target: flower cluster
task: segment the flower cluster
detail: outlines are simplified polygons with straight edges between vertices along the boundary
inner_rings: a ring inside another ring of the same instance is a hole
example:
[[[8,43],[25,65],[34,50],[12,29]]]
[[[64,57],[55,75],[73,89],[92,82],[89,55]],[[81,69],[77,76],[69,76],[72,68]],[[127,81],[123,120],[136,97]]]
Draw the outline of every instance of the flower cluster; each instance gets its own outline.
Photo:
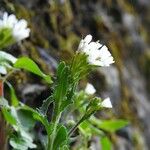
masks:
[[[23,19],[19,20],[17,19],[15,15],[11,14],[12,15],[8,15],[8,14],[6,11],[3,15],[2,19],[0,19],[0,29],[5,28],[10,28],[12,31],[13,36],[16,41],[19,41],[24,39],[28,37],[29,37],[30,30],[31,29],[27,28],[27,21]]]
[[[92,41],[92,35],[88,35],[83,39],[81,40],[78,48],[78,52],[82,52],[86,54],[87,56],[88,61],[91,65],[102,66],[110,66],[110,64],[114,63],[114,60],[111,54],[108,50],[108,48],[104,45],[100,44],[99,41],[95,42]],[[93,101],[92,101],[90,105],[93,107],[99,108],[102,107],[108,108],[112,108],[112,105],[109,97],[105,99],[102,102],[100,98],[93,99],[95,100]],[[96,91],[96,90],[92,84],[88,83],[85,89],[85,93],[90,94],[88,95],[93,95]]]
[[[91,35],[87,35],[84,39],[81,40],[78,48],[78,51],[81,51],[87,54],[88,56],[88,60],[90,64],[98,66],[108,66],[113,63],[114,63],[113,57],[112,57],[110,52],[109,52],[107,47],[106,46],[101,44],[97,41],[98,42],[90,42],[92,41],[92,37]]]

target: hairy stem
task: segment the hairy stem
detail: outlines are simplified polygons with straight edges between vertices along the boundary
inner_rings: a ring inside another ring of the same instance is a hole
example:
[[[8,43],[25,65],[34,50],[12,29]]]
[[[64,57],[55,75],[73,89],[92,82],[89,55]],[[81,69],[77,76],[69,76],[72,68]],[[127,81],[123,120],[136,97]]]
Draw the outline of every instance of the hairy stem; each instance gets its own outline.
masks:
[[[54,123],[53,131],[51,135],[48,140],[48,150],[53,150],[54,141],[56,137],[57,131],[57,126],[61,117],[61,113],[58,115],[57,115],[55,120],[53,121]]]
[[[70,137],[72,134],[77,128],[85,119],[85,116],[83,116],[77,123],[73,128],[72,127],[68,134]]]
[[[2,98],[3,94],[3,82],[0,78],[0,95]]]

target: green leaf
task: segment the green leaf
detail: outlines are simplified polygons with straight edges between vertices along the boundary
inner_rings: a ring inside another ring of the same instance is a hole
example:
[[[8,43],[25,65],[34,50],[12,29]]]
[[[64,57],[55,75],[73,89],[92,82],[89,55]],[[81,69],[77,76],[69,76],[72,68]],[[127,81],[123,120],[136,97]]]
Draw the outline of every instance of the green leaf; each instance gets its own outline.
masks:
[[[107,136],[103,136],[105,137],[102,137],[100,143],[101,141],[101,144],[102,150],[111,150],[112,149],[112,145],[111,142]]]
[[[69,147],[67,145],[63,145],[65,146],[59,148],[59,150],[69,150]]]
[[[69,79],[70,75],[68,65],[67,67],[63,61],[58,67],[57,76],[57,81],[55,89],[53,96],[55,104],[54,115],[58,115],[65,107],[62,107],[62,104],[65,103],[66,99],[67,101],[67,94],[69,86]]]
[[[10,111],[9,111],[5,108],[3,108],[2,111],[3,114],[5,119],[8,123],[12,125],[16,125],[17,123],[17,122],[14,116],[13,117]]]
[[[19,101],[17,97],[14,89],[12,85],[8,82],[7,83],[7,84],[10,89],[10,93],[12,106],[17,107],[19,105]]]
[[[81,123],[78,128],[79,128],[80,132],[86,137],[91,137],[92,135],[92,129],[90,123],[87,121],[85,121]]]
[[[117,120],[98,120],[97,118],[93,117],[91,119],[92,123],[101,129],[102,129],[109,132],[114,132],[128,125],[130,123],[126,120],[119,119]]]
[[[48,135],[49,136],[50,136],[53,130],[53,124],[50,124],[47,119],[46,117],[41,114],[37,113],[33,113],[33,115],[34,119],[35,119],[43,124],[45,128]]]
[[[58,78],[57,84],[55,90],[54,97],[57,102],[59,102],[59,101],[64,99],[66,97],[68,85],[69,68],[68,70],[68,68],[64,63],[63,61],[62,64],[61,62],[58,68],[57,75],[57,80]]]
[[[0,96],[0,107],[7,107],[5,108],[9,107],[8,101],[4,98],[5,97]]]
[[[110,120],[108,121],[102,121],[101,125],[100,123],[100,128],[101,128],[108,131],[113,132],[114,132],[128,125],[130,123],[128,121],[124,120]]]
[[[10,139],[10,145],[16,150],[28,150],[28,148],[32,149],[36,148],[36,146],[33,142],[32,144],[32,141],[29,140],[18,135],[18,136],[13,135]]]
[[[24,129],[25,130],[29,130],[33,129],[33,128],[35,125],[35,120],[32,115],[30,111],[19,109],[18,109],[17,113],[19,121],[21,124],[21,125]]]
[[[75,94],[74,96],[76,89],[76,84],[71,84],[69,89],[69,84],[68,87],[68,91],[66,97],[66,99],[62,100],[61,106],[61,110],[63,110],[69,105],[73,103],[75,99]]]
[[[68,135],[66,127],[62,126],[60,126],[59,128],[58,126],[57,133],[57,134],[55,138],[53,150],[59,150],[57,149],[65,146],[66,146],[68,141]]]
[[[86,120],[80,124],[78,128],[79,128],[80,132],[86,137],[90,138],[92,135],[103,136],[104,133],[96,127],[89,122],[89,121]]]
[[[19,109],[16,109],[16,108],[12,106],[7,108],[3,108],[2,111],[2,112],[6,121],[11,125],[12,125],[12,126],[17,133],[18,135],[18,137],[13,139],[10,144],[16,149],[20,150],[20,148],[17,148],[21,146],[21,149],[28,149],[28,147],[31,148],[35,148],[36,146],[37,145],[33,144],[33,135],[31,135],[31,131],[32,131],[31,129],[33,128],[35,120],[34,121],[32,115],[28,114],[27,116],[27,112],[22,112],[22,110],[20,110],[18,106],[17,108]]]
[[[46,114],[48,110],[49,105],[53,102],[52,96],[50,96],[45,100],[43,101],[42,105],[39,110],[39,112],[43,114],[43,115],[47,115]]]
[[[27,57],[22,57],[18,59],[14,65],[15,68],[24,69],[37,75],[41,77],[48,83],[52,83],[51,77],[48,75],[44,74],[33,60]]]
[[[57,77],[59,77],[61,75],[62,71],[66,66],[65,62],[61,62],[58,67],[57,72]]]
[[[16,150],[27,150],[28,148],[28,147],[23,139],[19,138],[14,136],[15,137],[10,138],[10,142],[9,140],[11,146]]]
[[[50,135],[51,134],[53,129],[53,125],[49,123],[45,115],[41,114],[39,114],[41,113],[35,110],[30,107],[23,104],[24,105],[20,108],[23,110],[29,111],[31,113],[31,117],[32,115],[34,119],[42,123],[44,126],[48,135]]]

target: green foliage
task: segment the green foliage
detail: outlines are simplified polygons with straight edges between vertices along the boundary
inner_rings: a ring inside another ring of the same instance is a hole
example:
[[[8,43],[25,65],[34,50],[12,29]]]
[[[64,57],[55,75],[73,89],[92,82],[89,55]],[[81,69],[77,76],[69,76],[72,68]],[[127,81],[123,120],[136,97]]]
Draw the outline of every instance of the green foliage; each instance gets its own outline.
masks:
[[[70,66],[71,70],[72,76],[74,82],[77,82],[81,79],[87,75],[92,68],[89,64],[87,58],[88,56],[86,54],[77,52],[73,58],[72,62],[71,63],[71,68]]]
[[[36,145],[34,144],[29,140],[23,137],[18,136],[20,135],[15,136],[17,135],[12,135],[10,139],[10,145],[16,150],[28,150],[28,148],[33,149],[37,148],[36,147]]]
[[[17,97],[14,89],[12,85],[8,82],[7,83],[7,84],[10,89],[11,102],[12,106],[17,107],[19,105],[19,101]]]
[[[9,107],[8,101],[4,98],[5,97],[0,96],[0,107],[3,107],[1,108],[5,107]]]
[[[60,128],[58,125],[58,128],[56,132],[57,132],[56,135],[55,139],[54,144],[53,150],[56,150],[62,147],[64,147],[64,149],[66,149],[68,142],[68,135],[67,130],[65,126],[61,125]]]
[[[25,110],[24,110],[20,108],[17,112],[18,118],[20,122],[24,129],[28,130],[32,129],[35,125],[35,120],[31,115],[30,117],[31,113],[29,111]]]
[[[129,122],[125,120],[120,120],[122,119],[118,120],[99,120],[93,117],[92,116],[91,120],[93,124],[94,124],[99,128],[109,132],[114,132],[128,125],[129,123]]]
[[[0,74],[6,74],[6,77],[0,76],[2,81],[7,84],[10,90],[10,94],[11,106],[9,105],[7,100],[3,97],[0,97],[0,105],[2,108],[2,112],[5,119],[10,126],[8,127],[13,131],[8,135],[10,144],[14,149],[18,150],[22,150],[33,149],[37,147],[34,143],[35,138],[34,129],[36,123],[39,122],[45,128],[46,134],[40,137],[44,137],[44,149],[49,150],[69,150],[69,146],[71,141],[71,137],[73,133],[77,129],[79,129],[80,138],[82,137],[83,141],[81,140],[79,145],[80,149],[88,149],[88,141],[90,141],[93,136],[98,136],[100,139],[100,143],[103,150],[111,150],[111,142],[105,133],[109,133],[110,134],[127,125],[129,123],[124,120],[100,120],[92,115],[103,108],[101,106],[102,99],[98,97],[90,96],[83,91],[77,91],[77,87],[80,80],[86,76],[92,69],[96,68],[88,63],[88,55],[82,52],[77,52],[73,58],[71,63],[68,64],[64,62],[60,63],[57,70],[56,77],[52,85],[52,94],[48,98],[44,100],[42,105],[39,109],[34,109],[20,102],[19,101],[15,93],[15,90],[11,84],[6,81],[10,73],[16,70],[24,69],[30,72],[43,78],[48,84],[52,83],[51,76],[43,73],[36,63],[31,59],[27,57],[22,57],[18,59],[9,54],[5,52],[0,51]],[[0,48],[10,44],[13,41],[11,36],[11,32],[7,29],[3,30],[0,30]],[[73,116],[74,120],[80,120],[73,126],[68,126],[67,122],[70,116]],[[52,118],[48,119],[47,113],[49,106],[52,102],[53,106]],[[63,119],[61,118],[63,113]]]
[[[68,146],[66,145],[65,145],[61,147],[60,146],[59,150],[69,150]]]
[[[22,108],[20,109],[28,111],[30,114],[30,118],[32,116],[35,120],[41,122],[45,128],[48,135],[51,135],[51,133],[53,129],[53,124],[49,124],[48,120],[47,120],[46,116],[36,110],[33,109],[25,105],[24,105],[20,107]]]
[[[111,150],[112,149],[112,145],[111,142],[107,136],[103,136],[105,137],[102,137],[100,141],[101,143],[102,150]]]
[[[54,118],[63,111],[66,107],[72,103],[73,103],[73,96],[72,96],[74,92],[75,87],[72,83],[70,75],[70,70],[68,66],[63,62],[58,66],[57,75],[57,79],[55,89],[53,96],[55,106],[54,109]]]
[[[11,115],[10,110],[6,109],[8,108],[4,108],[3,107],[2,112],[6,121],[12,125],[17,125],[17,122],[15,118]]]
[[[79,125],[79,129],[82,134],[86,137],[89,137],[89,139],[92,135],[92,131],[91,124],[89,122],[85,121],[83,122]]]
[[[110,132],[114,132],[128,125],[130,123],[128,121],[124,120],[106,120],[102,121],[102,122],[99,127],[105,130]]]
[[[12,35],[12,30],[9,28],[0,28],[0,49],[4,48],[8,46],[9,46],[15,42],[15,41]]]
[[[12,133],[11,136],[10,143],[13,148],[17,149],[18,148],[16,147],[22,147],[22,149],[28,149],[28,147],[31,148],[35,148],[36,146],[37,145],[33,144],[33,137],[31,133],[29,132],[32,128],[33,129],[35,122],[31,116],[26,112],[22,112],[22,110],[20,109],[15,109],[15,107],[11,106],[12,107],[3,108],[2,111],[3,115],[5,119],[14,129],[17,133],[17,136],[15,136],[15,131],[13,135]]]
[[[14,65],[15,68],[24,69],[37,75],[41,77],[48,83],[52,83],[51,77],[50,76],[43,73],[34,61],[27,57],[22,57],[18,59]]]
[[[44,126],[48,135],[49,136],[50,136],[53,130],[53,124],[49,124],[49,123],[46,117],[36,112],[34,112],[33,115],[34,119],[42,123]]]
[[[57,81],[56,85],[57,84],[55,88],[54,96],[53,96],[55,100],[56,105],[61,105],[60,102],[61,101],[65,100],[66,99],[66,95],[68,90],[69,81],[68,77],[69,79],[69,69],[65,64],[63,61],[59,66],[58,68],[57,75]]]
[[[46,114],[48,110],[49,105],[53,102],[53,97],[51,96],[50,95],[47,99],[43,100],[42,106],[40,107],[39,112],[44,115],[46,115]]]

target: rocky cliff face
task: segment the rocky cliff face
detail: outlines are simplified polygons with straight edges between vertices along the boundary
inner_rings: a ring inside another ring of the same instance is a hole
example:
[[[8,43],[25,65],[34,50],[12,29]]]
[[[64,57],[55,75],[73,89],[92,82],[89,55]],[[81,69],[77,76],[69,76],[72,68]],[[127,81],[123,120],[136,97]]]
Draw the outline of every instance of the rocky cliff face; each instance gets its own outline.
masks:
[[[116,61],[115,65],[109,68],[104,68],[93,73],[89,80],[94,78],[93,83],[97,89],[97,94],[99,94],[103,97],[110,96],[113,102],[114,108],[114,115],[118,118],[126,118],[131,122],[128,127],[120,131],[113,137],[114,145],[114,149],[123,150],[131,149],[144,150],[150,149],[150,145],[149,141],[150,137],[150,118],[149,120],[150,112],[150,50],[149,44],[150,42],[149,34],[150,18],[150,4],[149,0],[89,0],[82,1],[76,0],[59,0],[55,1],[51,0],[32,0],[28,1],[24,0],[16,0],[12,1],[6,0],[8,1],[0,1],[0,12],[7,11],[15,14],[21,18],[25,18],[29,23],[31,30],[32,30],[30,38],[20,45],[15,45],[8,50],[8,51],[17,56],[22,55],[27,55],[34,59],[42,68],[46,72],[54,72],[58,61],[62,59],[68,60],[76,49],[79,41],[81,37],[89,33],[93,35],[95,39],[99,39],[104,44],[108,46]],[[18,95],[28,103],[30,96],[26,96],[35,93],[29,105],[38,106],[37,102],[35,103],[33,98],[40,97],[40,101],[47,92],[46,87],[35,84],[37,80],[32,77],[29,79],[23,74],[18,75],[22,80],[22,86],[17,86]],[[32,90],[26,90],[28,86],[27,84],[32,83]],[[18,91],[23,91],[20,95]],[[35,91],[39,91],[36,95]]]

